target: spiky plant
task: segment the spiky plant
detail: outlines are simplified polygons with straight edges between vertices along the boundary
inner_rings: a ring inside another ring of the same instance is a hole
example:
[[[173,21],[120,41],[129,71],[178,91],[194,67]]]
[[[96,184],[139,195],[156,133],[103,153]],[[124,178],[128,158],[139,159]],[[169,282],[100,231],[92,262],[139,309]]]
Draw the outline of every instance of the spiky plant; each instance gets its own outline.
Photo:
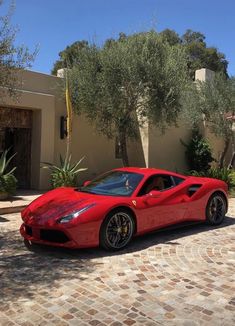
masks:
[[[7,171],[7,168],[10,162],[16,154],[16,153],[11,156],[11,157],[7,159],[7,155],[9,151],[9,149],[2,152],[0,159],[0,193],[2,193],[2,198],[6,198],[10,195],[12,195],[14,194],[16,190],[17,180],[14,175],[14,170],[15,172],[16,167],[13,168],[9,171]]]
[[[47,162],[43,162],[44,165],[41,167],[44,168],[49,169],[51,172],[50,181],[53,188],[62,187],[62,186],[69,187],[75,187],[77,184],[77,177],[80,172],[87,170],[87,168],[79,168],[79,166],[84,158],[84,157],[79,160],[79,161],[75,163],[71,163],[71,155],[70,155],[64,159],[63,159],[61,155],[60,156],[60,165],[58,166]]]

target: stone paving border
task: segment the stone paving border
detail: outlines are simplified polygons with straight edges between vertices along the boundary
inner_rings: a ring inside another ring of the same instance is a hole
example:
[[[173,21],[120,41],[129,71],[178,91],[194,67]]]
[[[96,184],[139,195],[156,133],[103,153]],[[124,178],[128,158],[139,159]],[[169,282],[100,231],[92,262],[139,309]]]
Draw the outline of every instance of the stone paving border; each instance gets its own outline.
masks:
[[[205,325],[212,326],[221,325],[228,326],[235,325],[235,200],[231,198],[228,216],[223,224],[215,229],[203,224],[170,231],[158,232],[134,239],[128,249],[114,254],[106,253],[100,249],[74,250],[73,251],[37,246],[31,252],[24,246],[19,234],[18,229],[21,222],[19,214],[15,214],[0,216],[0,326],[19,325],[27,326],[36,325],[54,325],[101,326],[110,325],[114,326],[129,325],[177,325],[190,326]]]

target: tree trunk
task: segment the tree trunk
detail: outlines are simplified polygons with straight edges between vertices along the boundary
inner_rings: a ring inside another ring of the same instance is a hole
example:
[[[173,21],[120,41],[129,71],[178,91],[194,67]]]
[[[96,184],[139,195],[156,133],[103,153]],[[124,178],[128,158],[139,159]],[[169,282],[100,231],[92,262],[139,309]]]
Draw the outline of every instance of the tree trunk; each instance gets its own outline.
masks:
[[[228,169],[232,169],[234,165],[235,159],[235,151],[233,151],[232,154],[230,162],[228,166]]]
[[[122,158],[123,166],[129,166],[129,160],[127,150],[127,142],[126,135],[125,131],[120,131],[122,132],[119,132],[120,150]]]
[[[224,167],[224,163],[225,157],[227,153],[230,143],[230,139],[228,138],[226,138],[225,141],[225,143],[223,151],[221,154],[219,162],[219,168],[223,168]]]
[[[234,132],[232,132],[232,135],[231,148],[232,153],[230,163],[229,161],[228,169],[233,169],[234,164],[235,160],[235,145]]]

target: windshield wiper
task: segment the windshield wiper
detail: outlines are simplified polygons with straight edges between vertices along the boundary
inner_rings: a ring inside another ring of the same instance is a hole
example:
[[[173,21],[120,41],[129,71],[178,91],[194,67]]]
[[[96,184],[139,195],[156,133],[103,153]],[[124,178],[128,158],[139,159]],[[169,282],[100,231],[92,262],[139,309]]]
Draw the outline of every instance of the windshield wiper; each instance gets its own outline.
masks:
[[[74,191],[87,193],[96,194],[96,193],[91,191],[82,189],[84,187],[78,187],[74,189]]]

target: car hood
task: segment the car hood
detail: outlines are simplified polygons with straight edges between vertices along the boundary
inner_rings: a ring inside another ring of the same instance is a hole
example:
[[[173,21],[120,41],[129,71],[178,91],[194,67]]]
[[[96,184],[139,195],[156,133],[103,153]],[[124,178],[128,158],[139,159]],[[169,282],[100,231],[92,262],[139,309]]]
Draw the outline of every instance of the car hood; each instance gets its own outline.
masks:
[[[103,196],[94,195],[89,193],[85,193],[77,191],[73,188],[58,188],[48,192],[35,200],[26,208],[22,212],[22,218],[25,223],[35,224],[42,225],[53,225],[58,219],[84,207],[90,204],[95,204],[103,199]]]

